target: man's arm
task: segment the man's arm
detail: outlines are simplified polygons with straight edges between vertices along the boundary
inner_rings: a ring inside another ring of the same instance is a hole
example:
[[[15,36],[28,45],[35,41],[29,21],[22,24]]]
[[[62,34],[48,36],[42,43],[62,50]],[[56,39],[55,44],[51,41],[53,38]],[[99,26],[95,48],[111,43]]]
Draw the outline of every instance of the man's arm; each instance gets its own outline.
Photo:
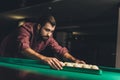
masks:
[[[62,65],[63,66],[61,62],[57,59],[52,57],[47,57],[43,55],[42,55],[39,53],[38,53],[32,49],[31,48],[27,48],[23,50],[22,49],[23,54],[28,56],[42,61],[48,64],[54,69],[58,69],[58,70],[62,69]]]
[[[22,50],[23,55],[25,55],[32,58],[36,59],[41,60],[45,58],[45,56],[38,53],[32,49],[31,48],[27,48]]]
[[[68,54],[69,50],[68,52],[67,48],[63,47],[60,46],[56,40],[52,37],[51,37],[49,42],[51,43],[49,44],[51,47],[55,52],[60,54],[65,58],[73,62],[78,63],[86,63],[84,61],[77,59],[74,57],[69,53]]]
[[[71,55],[71,54],[67,52],[68,53],[64,53],[63,56],[64,57],[67,59],[68,59],[73,62],[77,63],[81,63],[84,64],[86,63],[82,60],[77,59]]]

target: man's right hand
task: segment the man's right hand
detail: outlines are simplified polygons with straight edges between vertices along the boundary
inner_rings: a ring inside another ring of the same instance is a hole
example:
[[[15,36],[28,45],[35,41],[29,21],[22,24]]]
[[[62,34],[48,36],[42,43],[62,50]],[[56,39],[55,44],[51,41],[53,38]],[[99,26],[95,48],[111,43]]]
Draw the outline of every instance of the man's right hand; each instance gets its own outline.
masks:
[[[23,51],[25,55],[26,54],[28,56],[29,56],[36,59],[41,60],[46,63],[50,65],[53,69],[58,69],[58,70],[62,69],[63,65],[61,61],[60,62],[57,58],[51,57],[47,57],[42,55],[38,53],[32,49],[30,48],[28,48]]]
[[[42,59],[42,61],[48,64],[54,69],[60,70],[64,68],[61,67],[63,67],[63,63],[56,58],[52,57],[46,57]]]

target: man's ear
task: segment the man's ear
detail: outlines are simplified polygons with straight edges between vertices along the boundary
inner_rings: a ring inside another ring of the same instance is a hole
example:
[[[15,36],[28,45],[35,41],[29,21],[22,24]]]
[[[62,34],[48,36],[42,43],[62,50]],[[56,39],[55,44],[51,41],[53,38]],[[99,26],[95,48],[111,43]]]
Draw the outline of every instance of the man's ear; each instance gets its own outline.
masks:
[[[41,26],[42,25],[38,24],[37,29],[40,30]]]
[[[39,33],[40,31],[41,25],[39,24],[38,23],[36,32]]]

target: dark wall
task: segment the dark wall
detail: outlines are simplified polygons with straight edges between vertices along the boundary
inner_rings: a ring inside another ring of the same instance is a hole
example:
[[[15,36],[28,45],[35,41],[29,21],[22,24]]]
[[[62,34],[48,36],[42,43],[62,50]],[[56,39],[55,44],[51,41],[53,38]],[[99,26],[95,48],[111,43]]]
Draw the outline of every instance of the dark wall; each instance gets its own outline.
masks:
[[[115,65],[115,61],[116,45],[116,36],[110,35],[85,35],[83,36],[78,36],[78,38],[73,37],[71,40],[71,51],[72,55],[73,55],[78,58],[86,61],[87,63],[92,64],[96,64],[102,66],[109,66],[114,67]]]
[[[4,38],[6,36],[16,29],[17,26],[18,28],[18,24],[17,21],[10,21],[8,22],[4,22],[1,24],[0,25],[0,43]]]

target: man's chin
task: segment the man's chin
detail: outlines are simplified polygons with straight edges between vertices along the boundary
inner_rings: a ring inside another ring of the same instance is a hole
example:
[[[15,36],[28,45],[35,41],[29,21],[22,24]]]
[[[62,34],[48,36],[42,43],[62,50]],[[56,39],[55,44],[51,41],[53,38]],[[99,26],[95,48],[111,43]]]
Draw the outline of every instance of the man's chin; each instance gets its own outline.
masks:
[[[46,37],[43,37],[43,40],[48,40],[50,38]]]

